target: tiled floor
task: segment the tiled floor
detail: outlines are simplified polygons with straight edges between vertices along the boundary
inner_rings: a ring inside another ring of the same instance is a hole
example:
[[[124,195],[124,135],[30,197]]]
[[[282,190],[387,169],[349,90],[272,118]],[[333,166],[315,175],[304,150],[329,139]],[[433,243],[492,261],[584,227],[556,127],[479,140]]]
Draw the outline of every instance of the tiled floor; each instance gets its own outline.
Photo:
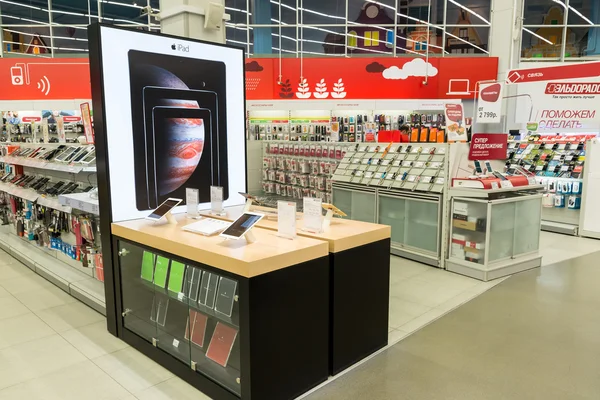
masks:
[[[106,332],[104,317],[76,300],[37,275],[4,252],[0,251],[0,400],[71,400],[125,400],[208,399],[199,392],[121,341]],[[501,282],[501,280],[485,283],[396,257],[391,256],[390,346]],[[545,265],[568,258],[600,251],[600,241],[542,233],[542,252]]]

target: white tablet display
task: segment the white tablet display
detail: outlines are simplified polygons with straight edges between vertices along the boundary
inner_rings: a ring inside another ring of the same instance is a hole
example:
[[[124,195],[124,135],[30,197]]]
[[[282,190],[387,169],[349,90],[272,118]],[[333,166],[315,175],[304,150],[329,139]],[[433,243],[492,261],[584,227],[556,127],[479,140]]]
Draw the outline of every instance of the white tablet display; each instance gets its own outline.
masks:
[[[245,212],[236,220],[222,233],[219,235],[228,238],[237,239],[241,238],[259,221],[264,217],[264,214],[255,213],[251,212]]]

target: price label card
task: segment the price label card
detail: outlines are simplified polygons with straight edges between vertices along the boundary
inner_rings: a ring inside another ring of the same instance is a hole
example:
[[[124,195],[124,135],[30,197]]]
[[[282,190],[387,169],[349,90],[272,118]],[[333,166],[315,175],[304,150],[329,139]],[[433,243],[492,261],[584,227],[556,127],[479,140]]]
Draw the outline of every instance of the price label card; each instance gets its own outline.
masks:
[[[322,208],[322,199],[310,198],[305,197],[303,200],[303,221],[304,225],[303,229],[309,232],[320,233],[322,230],[323,219]]]
[[[528,184],[531,185],[536,185],[537,183],[535,178],[533,177],[528,177]]]
[[[499,189],[499,187],[498,182],[492,182],[491,185],[492,189]]]
[[[501,181],[501,188],[512,188],[513,186],[511,182],[507,180],[503,180],[505,181]]]
[[[188,217],[193,218],[197,218],[198,216],[199,189],[186,188],[186,197],[187,213]]]
[[[214,213],[221,213],[223,210],[223,188],[221,187],[215,186],[211,186],[210,190],[211,198],[211,211]]]
[[[278,201],[278,235],[282,237],[292,239],[296,237],[296,212],[297,206],[295,202],[282,201]]]

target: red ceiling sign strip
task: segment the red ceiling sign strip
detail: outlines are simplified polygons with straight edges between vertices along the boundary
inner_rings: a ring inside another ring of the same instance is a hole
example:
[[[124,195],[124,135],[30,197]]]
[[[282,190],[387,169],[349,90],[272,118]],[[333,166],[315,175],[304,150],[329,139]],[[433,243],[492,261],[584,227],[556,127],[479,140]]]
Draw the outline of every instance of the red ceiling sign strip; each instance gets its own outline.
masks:
[[[428,63],[422,58],[383,58],[312,58],[303,60],[301,81],[301,61],[297,59],[282,59],[281,80],[279,80],[279,59],[252,59],[246,61],[246,96],[248,100],[325,99],[337,100],[372,99],[441,99],[456,98],[473,99],[477,82],[497,79],[498,59],[494,57],[470,58],[431,58]]]
[[[507,84],[517,84],[534,82],[573,79],[591,77],[596,77],[600,76],[600,62],[585,62],[581,63],[576,63],[569,65],[546,67],[510,70],[507,75]]]
[[[422,58],[316,58],[304,59],[302,68],[303,78],[300,82],[301,66],[299,59],[282,59],[281,82],[279,78],[279,60],[275,58],[255,59],[246,59],[246,96],[248,100],[319,99],[337,100],[374,99],[427,99],[472,98],[477,82],[497,79],[498,59],[494,57],[468,58],[450,58],[431,58],[428,63]],[[29,59],[0,59],[0,87],[8,89],[0,91],[0,100],[55,100],[90,99],[91,95],[88,59],[83,58],[67,59]]]

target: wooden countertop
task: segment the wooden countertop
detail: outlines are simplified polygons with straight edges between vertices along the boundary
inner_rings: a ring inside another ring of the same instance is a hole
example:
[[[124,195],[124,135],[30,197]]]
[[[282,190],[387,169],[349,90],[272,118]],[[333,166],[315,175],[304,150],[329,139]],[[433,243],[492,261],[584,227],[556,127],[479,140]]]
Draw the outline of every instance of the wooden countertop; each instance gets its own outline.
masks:
[[[179,224],[158,224],[145,219],[134,220],[117,223],[113,223],[111,227],[113,235],[162,251],[239,275],[249,278],[329,255],[326,242],[305,237],[292,240],[279,237],[271,230],[256,228],[252,229],[257,241],[248,245],[245,239],[237,240],[226,240],[218,235],[209,237],[184,231],[182,227],[197,220],[187,219],[184,214],[175,216]]]
[[[333,218],[329,227],[322,233],[313,233],[302,231],[303,223],[301,214],[300,213],[297,222],[297,236],[316,239],[327,241],[329,245],[329,252],[333,253],[339,252],[392,237],[391,236],[391,227],[386,225],[377,224],[338,218]],[[200,215],[217,219],[232,221],[238,218],[243,211],[244,205],[224,208],[228,215],[222,216],[215,216],[210,214],[209,210],[201,211]],[[266,216],[256,225],[262,228],[278,231],[277,219],[270,219]],[[276,213],[277,209],[254,206],[250,209],[254,212],[269,211]]]

